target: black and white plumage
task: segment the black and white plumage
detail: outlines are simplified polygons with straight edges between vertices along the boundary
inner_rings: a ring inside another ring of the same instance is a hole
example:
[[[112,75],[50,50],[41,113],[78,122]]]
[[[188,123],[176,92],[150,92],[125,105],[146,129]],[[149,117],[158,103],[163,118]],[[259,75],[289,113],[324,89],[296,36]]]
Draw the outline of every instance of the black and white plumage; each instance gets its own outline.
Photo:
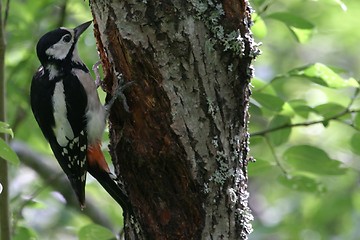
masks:
[[[127,203],[126,196],[118,185],[110,171],[101,150],[101,139],[105,127],[107,114],[104,106],[100,103],[95,84],[87,68],[79,57],[76,47],[79,37],[90,25],[92,21],[82,24],[74,29],[60,28],[47,33],[39,40],[36,50],[41,66],[34,75],[31,86],[31,106],[36,120],[49,143],[54,154],[60,165],[68,177],[82,207],[85,205],[85,184],[87,171],[92,174],[117,202],[124,208]]]

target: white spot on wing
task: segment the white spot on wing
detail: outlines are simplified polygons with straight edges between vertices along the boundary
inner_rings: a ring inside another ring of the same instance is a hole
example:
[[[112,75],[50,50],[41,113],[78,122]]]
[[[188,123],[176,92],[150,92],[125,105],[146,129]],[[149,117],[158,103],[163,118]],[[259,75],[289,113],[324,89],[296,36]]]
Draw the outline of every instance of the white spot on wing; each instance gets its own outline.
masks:
[[[64,156],[68,155],[68,151],[67,148],[63,148],[62,153],[63,157]]]
[[[84,145],[80,147],[80,151],[83,152],[86,150],[86,145]]]

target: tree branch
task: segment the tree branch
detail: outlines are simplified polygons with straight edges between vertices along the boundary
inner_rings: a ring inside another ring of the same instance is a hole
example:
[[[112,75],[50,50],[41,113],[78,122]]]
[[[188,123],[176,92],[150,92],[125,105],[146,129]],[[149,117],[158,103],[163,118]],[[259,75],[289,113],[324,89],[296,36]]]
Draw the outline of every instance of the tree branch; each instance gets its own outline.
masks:
[[[66,0],[62,2],[64,3],[60,6],[60,17],[57,24],[57,27],[61,27],[65,25],[64,24],[67,12],[66,13],[67,3],[68,1]]]
[[[323,124],[332,120],[338,120],[343,116],[350,113],[355,113],[360,112],[360,108],[359,110],[353,110],[347,109],[335,115],[324,119],[322,120],[312,121],[299,123],[293,124],[286,124],[272,128],[267,129],[253,133],[250,133],[251,136],[263,136],[269,133],[281,130],[283,129],[296,127],[307,126],[318,124]],[[358,130],[354,125],[350,124],[348,124],[352,127]]]
[[[282,164],[279,158],[276,153],[275,149],[273,145],[267,136],[265,136],[265,139],[269,147],[274,158],[277,165],[287,178],[289,175],[289,174],[286,169]]]
[[[5,14],[3,22],[3,26],[5,27],[7,23],[9,11],[10,5],[10,0],[7,0],[6,3],[5,10]]]

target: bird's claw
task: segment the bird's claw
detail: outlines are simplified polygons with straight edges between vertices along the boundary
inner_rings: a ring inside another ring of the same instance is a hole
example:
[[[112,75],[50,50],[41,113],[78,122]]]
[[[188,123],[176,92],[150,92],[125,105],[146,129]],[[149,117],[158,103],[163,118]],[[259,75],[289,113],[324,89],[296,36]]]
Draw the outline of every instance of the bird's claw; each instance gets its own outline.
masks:
[[[96,78],[95,81],[96,88],[97,88],[102,85],[101,76],[100,78],[99,69],[99,65],[102,63],[100,59],[99,61],[94,64],[92,68],[92,69],[94,73]]]
[[[110,110],[116,99],[120,98],[122,101],[123,106],[126,112],[129,112],[129,105],[128,107],[126,96],[125,96],[123,91],[129,87],[130,86],[134,84],[134,82],[133,81],[125,83],[121,73],[117,73],[116,76],[118,80],[118,87],[115,92],[115,93],[108,103],[105,106],[106,111],[109,113]],[[96,88],[97,88],[102,85],[102,81],[99,72],[99,67],[102,62],[100,60],[94,64],[92,68],[96,78],[95,81]]]
[[[113,96],[109,102],[105,105],[107,111],[109,111],[116,100],[119,98],[121,99],[123,106],[126,112],[130,112],[126,97],[124,94],[124,90],[133,85],[135,82],[133,81],[125,83],[124,82],[124,81],[121,74],[118,74],[117,77],[119,81],[118,86]]]

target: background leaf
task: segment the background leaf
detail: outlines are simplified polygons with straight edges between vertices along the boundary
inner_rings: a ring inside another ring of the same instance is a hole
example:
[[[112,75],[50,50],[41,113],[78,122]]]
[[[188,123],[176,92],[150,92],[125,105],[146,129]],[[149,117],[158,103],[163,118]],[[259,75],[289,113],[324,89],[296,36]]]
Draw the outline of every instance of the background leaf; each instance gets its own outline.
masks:
[[[278,179],[280,183],[289,188],[293,190],[299,191],[312,192],[325,192],[326,190],[325,186],[323,184],[312,177],[301,175],[296,175],[289,177],[287,177],[283,175],[281,175]]]
[[[15,234],[13,238],[13,240],[36,240],[38,239],[36,233],[31,228],[23,227],[25,226],[20,226],[18,227],[17,228]]]
[[[346,109],[346,108],[336,103],[325,103],[327,104],[322,104],[315,107],[314,110],[316,113],[324,117],[325,118],[330,118],[335,116],[347,110]]]
[[[294,110],[295,114],[296,114],[304,118],[308,118],[310,113],[314,111],[312,107],[309,106],[305,100],[300,99],[296,99],[288,102],[288,103]]]
[[[10,162],[11,163],[18,165],[20,161],[17,155],[16,154],[3,139],[0,138],[0,157]]]
[[[90,224],[81,228],[78,235],[79,236],[79,240],[116,240],[116,238],[113,233],[109,230],[103,227],[96,224]]]
[[[252,18],[254,23],[251,29],[253,33],[257,38],[262,39],[267,35],[267,28],[264,21],[263,20],[258,14],[254,13],[253,15],[252,13]]]
[[[282,108],[284,104],[284,101],[280,98],[276,96],[272,95],[266,93],[254,92],[252,96],[253,98],[254,99],[264,107],[270,110],[275,111],[280,111]]]
[[[268,135],[269,139],[272,143],[274,146],[278,146],[288,141],[289,138],[291,133],[291,127],[288,127],[283,129],[272,132],[271,131]],[[272,129],[280,126],[289,125],[291,124],[291,120],[290,117],[281,115],[276,115],[270,122],[268,129]]]
[[[254,176],[264,174],[264,172],[269,171],[273,171],[275,167],[275,166],[271,164],[267,161],[263,159],[256,159],[256,161],[249,164],[248,167],[248,171],[250,176]]]
[[[351,78],[347,80],[345,80],[332,70],[332,69],[321,63],[316,63],[314,64],[308,65],[303,67],[297,68],[289,72],[290,77],[291,76],[296,76],[305,77],[311,81],[315,83],[326,87],[333,88],[355,87],[359,87],[359,84],[355,79]]]
[[[356,127],[360,129],[360,113],[356,113],[355,116],[354,121],[353,119],[353,123],[355,126]]]
[[[357,133],[353,134],[350,141],[352,149],[353,152],[359,155],[360,155],[360,134],[358,131]]]
[[[5,123],[0,121],[0,133],[3,133],[8,134],[12,137],[14,137],[13,131],[12,130],[9,126],[9,124]]]
[[[275,19],[282,22],[288,26],[297,27],[295,28],[304,29],[313,29],[314,27],[314,25],[309,21],[299,16],[293,14],[289,12],[278,12],[274,13],[267,15],[267,18],[270,18]]]
[[[307,145],[298,145],[289,148],[283,153],[283,158],[286,163],[292,167],[293,171],[305,172],[322,175],[337,175],[344,174],[347,170],[341,167],[341,162],[332,159],[328,156],[326,152],[319,148],[313,146]]]
[[[267,18],[269,18],[277,20],[285,24],[290,30],[293,34],[297,40],[298,42],[303,43],[307,42],[311,37],[313,33],[313,31],[315,27],[311,22],[303,18],[293,14],[289,12],[276,12],[278,13],[274,13],[267,15]]]

